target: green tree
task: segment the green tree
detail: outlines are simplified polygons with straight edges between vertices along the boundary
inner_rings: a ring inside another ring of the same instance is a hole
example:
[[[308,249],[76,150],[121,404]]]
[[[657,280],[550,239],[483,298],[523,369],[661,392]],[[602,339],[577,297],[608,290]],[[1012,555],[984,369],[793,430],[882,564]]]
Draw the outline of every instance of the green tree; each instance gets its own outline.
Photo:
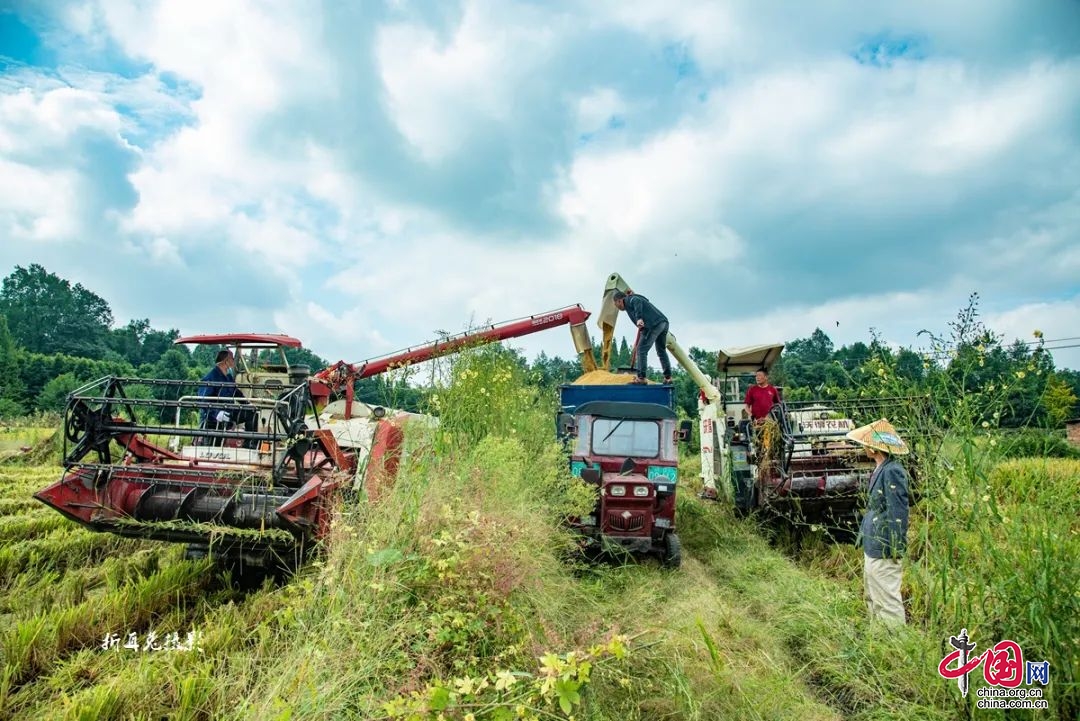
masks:
[[[25,388],[19,372],[19,362],[16,343],[8,329],[6,317],[0,314],[0,418],[7,418],[23,415],[24,409],[20,400],[25,395]]]
[[[834,345],[831,339],[819,328],[815,328],[810,337],[793,340],[786,345],[785,352],[789,357],[794,356],[807,363],[823,363],[832,360],[834,349]]]
[[[542,351],[534,361],[530,368],[531,377],[535,379],[536,384],[545,388],[553,388],[573,381],[582,375],[583,371],[579,360],[575,359],[571,361],[563,359],[557,356],[549,357]]]
[[[1078,399],[1069,383],[1057,374],[1051,374],[1046,383],[1046,387],[1041,401],[1045,409],[1049,425],[1054,428],[1061,428],[1067,420],[1071,418]]]
[[[0,291],[0,314],[6,316],[10,332],[18,343],[31,352],[42,353],[62,353],[92,358],[103,358],[108,351],[109,330],[113,320],[111,311],[107,302],[80,284],[73,285],[35,263],[26,268],[19,266],[4,279]]]
[[[150,363],[155,363],[167,352],[174,347],[173,343],[179,336],[179,330],[173,329],[166,331],[156,330],[151,327],[149,319],[133,319],[124,327],[111,330],[108,337],[108,347],[135,367]]]
[[[96,360],[59,354],[44,354],[28,353],[23,349],[18,349],[17,353],[21,382],[24,387],[23,395],[20,400],[26,409],[42,408],[40,395],[48,382],[58,376],[70,373],[80,384],[107,376],[130,376],[134,371],[127,362],[104,360]]]
[[[919,354],[907,348],[903,348],[897,353],[896,360],[896,372],[899,377],[912,383],[918,383],[922,381],[925,375],[925,370],[923,366],[923,359]]]
[[[1080,371],[1065,369],[1056,371],[1057,378],[1069,385],[1074,396],[1080,397]],[[1073,406],[1068,416],[1068,419],[1080,417],[1080,399]]]
[[[617,368],[630,366],[634,359],[631,358],[631,349],[625,336],[623,336],[618,346],[618,350],[614,355],[614,359],[612,365]]]
[[[39,410],[58,412],[63,411],[69,394],[81,385],[75,374],[68,372],[55,377],[47,382],[39,396],[37,405]]]

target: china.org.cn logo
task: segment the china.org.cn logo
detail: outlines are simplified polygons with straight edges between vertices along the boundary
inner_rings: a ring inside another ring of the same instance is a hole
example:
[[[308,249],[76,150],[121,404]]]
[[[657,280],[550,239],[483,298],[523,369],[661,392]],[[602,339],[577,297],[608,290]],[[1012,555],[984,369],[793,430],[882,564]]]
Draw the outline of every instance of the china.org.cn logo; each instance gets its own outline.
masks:
[[[967,629],[963,629],[959,635],[949,637],[949,644],[954,648],[939,663],[938,672],[945,679],[956,680],[963,697],[967,696],[969,688],[969,675],[982,665],[984,679],[988,685],[978,689],[977,707],[981,709],[1047,709],[1047,702],[1043,697],[1043,689],[1049,682],[1049,661],[1025,661],[1021,647],[1013,640],[1003,640],[979,654],[971,655],[978,644],[969,639]]]

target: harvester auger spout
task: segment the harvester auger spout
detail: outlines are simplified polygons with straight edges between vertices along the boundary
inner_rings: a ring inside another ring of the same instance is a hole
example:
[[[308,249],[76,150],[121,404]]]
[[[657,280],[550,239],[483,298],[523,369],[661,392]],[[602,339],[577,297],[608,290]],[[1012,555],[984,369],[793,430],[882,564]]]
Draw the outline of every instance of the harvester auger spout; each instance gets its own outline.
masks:
[[[699,400],[699,421],[700,425],[703,495],[709,498],[717,498],[715,447],[708,439],[713,437],[719,416],[718,410],[722,402],[722,395],[720,391],[679,344],[674,334],[669,331],[667,335],[666,347],[679,364],[690,376],[701,390],[703,398]],[[605,369],[609,368],[611,347],[619,311],[614,304],[613,296],[616,290],[629,294],[634,292],[618,272],[609,274],[605,287],[597,322],[602,331],[601,352],[601,366]],[[726,484],[724,491],[731,491]]]
[[[194,335],[175,341],[230,347],[237,365],[235,379],[227,383],[112,377],[105,377],[75,390],[69,398],[62,428],[64,473],[60,480],[35,494],[36,499],[92,530],[145,539],[187,543],[193,555],[209,554],[242,568],[294,568],[326,534],[345,489],[379,487],[393,480],[404,439],[402,419],[410,414],[394,414],[354,401],[354,381],[459,351],[464,348],[519,337],[567,324],[585,367],[596,368],[585,323],[590,314],[578,305],[485,327],[355,364],[340,362],[311,375],[307,367],[290,364],[284,349],[301,347],[299,339],[273,334]],[[344,394],[344,414],[331,414],[325,404],[333,392]]]

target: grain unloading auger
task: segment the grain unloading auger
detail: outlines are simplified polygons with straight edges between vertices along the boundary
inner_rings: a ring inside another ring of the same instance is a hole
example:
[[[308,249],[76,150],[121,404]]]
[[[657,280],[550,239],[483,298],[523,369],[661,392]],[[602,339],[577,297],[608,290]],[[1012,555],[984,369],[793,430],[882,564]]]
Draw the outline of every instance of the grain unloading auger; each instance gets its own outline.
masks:
[[[590,314],[576,304],[547,313],[492,325],[356,364],[339,362],[310,376],[306,366],[290,365],[283,350],[301,345],[298,339],[279,335],[243,334],[183,337],[176,342],[231,345],[238,364],[235,385],[244,397],[207,397],[198,395],[199,381],[104,377],[72,392],[64,413],[63,477],[34,497],[87,528],[129,537],[186,543],[194,553],[209,553],[232,566],[279,569],[296,566],[327,533],[343,492],[362,485],[370,490],[393,480],[403,443],[402,416],[354,400],[353,382],[398,368],[426,361],[469,347],[519,337],[567,324],[586,368],[596,368],[585,323]],[[198,420],[217,417],[219,413],[256,419],[241,429]],[[325,406],[332,393],[342,393],[345,398]],[[259,360],[276,353],[274,362]]]

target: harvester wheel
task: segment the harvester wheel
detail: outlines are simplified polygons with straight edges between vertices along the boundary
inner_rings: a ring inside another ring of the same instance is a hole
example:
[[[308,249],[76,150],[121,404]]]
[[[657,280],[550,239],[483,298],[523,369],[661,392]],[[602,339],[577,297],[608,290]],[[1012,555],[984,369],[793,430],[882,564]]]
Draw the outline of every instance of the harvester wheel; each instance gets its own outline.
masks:
[[[670,568],[678,568],[681,564],[681,542],[676,533],[668,533],[664,539],[664,543],[663,554],[661,560],[664,566]]]

